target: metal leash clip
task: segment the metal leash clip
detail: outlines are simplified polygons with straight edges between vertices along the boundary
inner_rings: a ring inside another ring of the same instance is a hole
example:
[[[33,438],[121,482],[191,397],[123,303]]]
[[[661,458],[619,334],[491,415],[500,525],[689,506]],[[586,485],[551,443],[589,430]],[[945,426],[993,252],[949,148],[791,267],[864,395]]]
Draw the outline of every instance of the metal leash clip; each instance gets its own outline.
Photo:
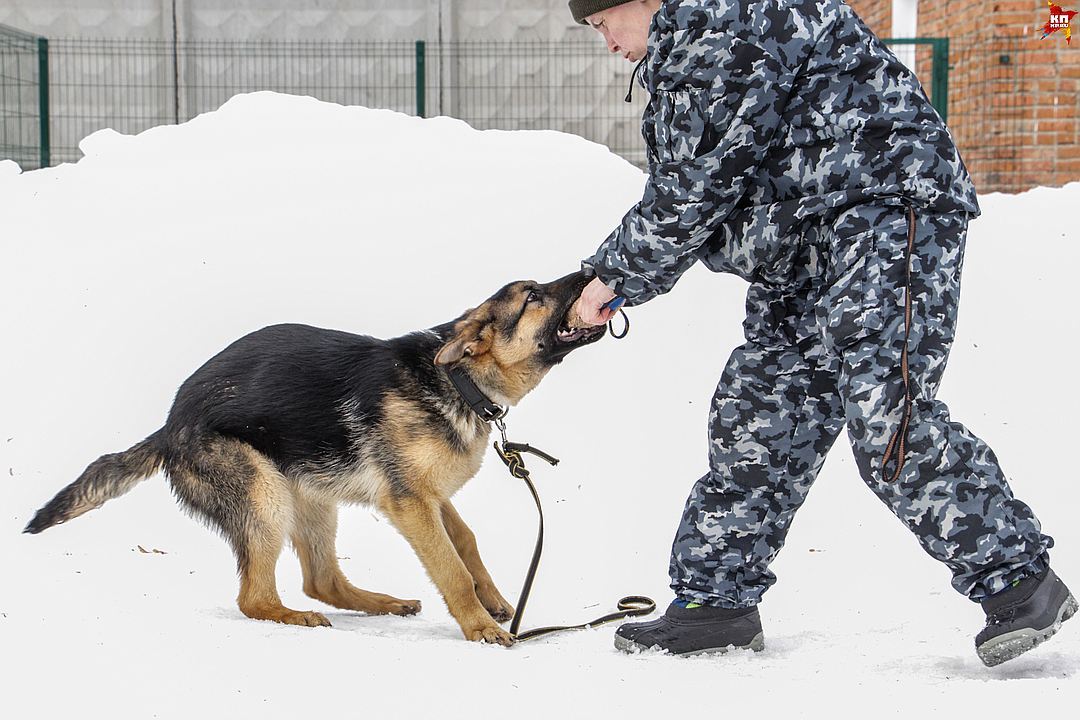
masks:
[[[517,443],[508,441],[506,437],[505,425],[500,417],[494,421],[500,432],[503,443],[495,442],[494,447],[500,458],[508,468],[512,476],[519,479],[529,479],[529,473],[525,466],[521,453],[530,453],[539,457],[554,467],[559,463],[558,459],[544,452],[525,443]]]

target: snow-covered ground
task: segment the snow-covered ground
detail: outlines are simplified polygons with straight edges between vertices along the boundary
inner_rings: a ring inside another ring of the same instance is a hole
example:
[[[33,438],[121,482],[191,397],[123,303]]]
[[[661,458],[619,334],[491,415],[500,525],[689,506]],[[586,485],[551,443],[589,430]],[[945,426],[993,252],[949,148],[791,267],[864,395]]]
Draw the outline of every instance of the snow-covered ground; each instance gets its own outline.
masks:
[[[640,196],[643,174],[602,147],[558,132],[476,132],[460,121],[330,105],[307,98],[259,94],[236,97],[217,112],[128,138],[106,130],[85,139],[80,163],[23,174],[10,162],[0,163],[0,701],[3,717],[305,717],[321,712],[394,717],[777,717],[883,715],[1013,716],[1076,706],[1080,698],[1080,620],[1034,652],[991,671],[978,662],[971,639],[983,623],[980,609],[950,589],[947,574],[859,480],[846,442],[839,441],[774,567],[781,579],[762,603],[766,651],[689,659],[617,653],[610,625],[503,648],[466,643],[405,541],[368,508],[343,509],[338,547],[346,573],[359,586],[425,602],[416,618],[369,617],[333,610],[302,595],[296,558],[286,550],[277,573],[286,605],[325,612],[334,627],[307,629],[248,620],[237,611],[233,557],[221,540],[178,511],[161,476],[86,516],[36,537],[19,534],[31,513],[100,454],[122,450],[161,426],[176,387],[202,362],[242,333],[276,322],[299,322],[386,337],[449,320],[511,279],[550,280],[576,268]],[[633,311],[630,337],[580,350],[554,371],[507,419],[511,435],[561,457],[558,469],[531,462],[547,514],[547,546],[524,626],[577,622],[602,614],[622,595],[640,592],[667,604],[667,554],[686,493],[705,467],[707,405],[729,350],[740,342],[744,283],[696,267],[668,295]],[[985,438],[1057,544],[1053,566],[1080,591],[1080,485],[1075,461],[1077,418],[1075,276],[1080,260],[1076,214],[1080,183],[1061,188],[983,197],[985,215],[971,225],[959,335],[941,393],[956,417]],[[527,492],[492,456],[456,499],[497,582],[513,602],[534,541],[535,512]]]

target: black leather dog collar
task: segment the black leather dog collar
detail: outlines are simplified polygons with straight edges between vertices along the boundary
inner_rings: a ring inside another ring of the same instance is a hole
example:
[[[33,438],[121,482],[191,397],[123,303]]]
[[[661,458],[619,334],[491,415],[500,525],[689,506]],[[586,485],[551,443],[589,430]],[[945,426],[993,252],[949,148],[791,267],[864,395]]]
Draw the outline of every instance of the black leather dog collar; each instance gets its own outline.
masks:
[[[506,409],[495,403],[482,392],[468,374],[459,366],[454,366],[446,371],[451,382],[466,403],[484,422],[492,422],[506,414]]]

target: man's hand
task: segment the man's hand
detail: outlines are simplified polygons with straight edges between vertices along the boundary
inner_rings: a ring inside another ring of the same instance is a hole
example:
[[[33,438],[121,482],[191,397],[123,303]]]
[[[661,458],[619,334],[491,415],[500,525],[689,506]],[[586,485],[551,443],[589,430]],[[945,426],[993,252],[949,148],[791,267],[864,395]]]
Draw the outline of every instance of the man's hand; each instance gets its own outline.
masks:
[[[604,325],[617,311],[602,307],[616,296],[614,292],[603,283],[598,277],[594,277],[590,283],[585,287],[580,297],[575,304],[578,317],[584,322],[590,325]]]

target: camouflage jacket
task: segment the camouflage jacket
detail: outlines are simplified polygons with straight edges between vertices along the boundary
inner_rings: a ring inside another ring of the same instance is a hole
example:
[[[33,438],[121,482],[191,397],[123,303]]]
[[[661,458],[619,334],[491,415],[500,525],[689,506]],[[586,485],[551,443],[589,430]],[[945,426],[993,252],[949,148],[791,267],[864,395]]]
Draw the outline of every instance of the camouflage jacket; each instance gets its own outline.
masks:
[[[619,226],[584,263],[631,305],[642,303],[670,289],[681,274],[699,259],[713,271],[734,273],[752,281],[783,284],[790,275],[799,243],[828,233],[828,219],[851,205],[870,201],[910,203],[926,211],[979,213],[973,184],[944,123],[912,73],[886,48],[842,0],[666,0],[651,22],[647,53],[637,78],[650,94],[641,127],[649,155],[648,179],[641,201],[627,212]]]

